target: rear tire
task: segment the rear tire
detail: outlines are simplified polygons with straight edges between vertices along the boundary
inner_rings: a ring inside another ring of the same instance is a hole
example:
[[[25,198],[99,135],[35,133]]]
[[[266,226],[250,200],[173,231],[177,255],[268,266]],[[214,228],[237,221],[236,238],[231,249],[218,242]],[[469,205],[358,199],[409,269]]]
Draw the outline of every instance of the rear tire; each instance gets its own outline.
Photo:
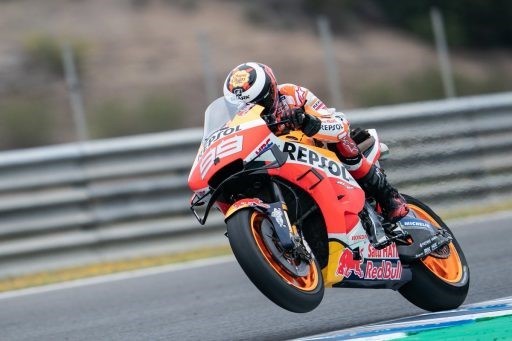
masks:
[[[295,276],[280,263],[279,258],[283,259],[283,255],[273,255],[270,248],[265,245],[264,238],[261,234],[261,226],[269,222],[265,215],[253,209],[243,209],[232,215],[227,221],[227,228],[229,241],[234,254],[238,262],[246,274],[256,287],[268,298],[276,304],[287,310],[298,313],[308,312],[316,308],[323,299],[324,291],[323,277],[317,261],[313,258],[306,266],[310,270],[306,276]]]
[[[425,257],[410,264],[412,272],[412,280],[400,288],[399,291],[405,298],[415,305],[423,309],[430,311],[438,311],[454,309],[460,306],[464,301],[468,293],[470,278],[469,268],[462,250],[453,233],[433,210],[419,200],[409,196],[403,195],[409,205],[409,208],[420,218],[428,221],[435,226],[445,228],[454,238],[448,246],[450,249],[450,256],[446,259],[441,259],[430,256]]]

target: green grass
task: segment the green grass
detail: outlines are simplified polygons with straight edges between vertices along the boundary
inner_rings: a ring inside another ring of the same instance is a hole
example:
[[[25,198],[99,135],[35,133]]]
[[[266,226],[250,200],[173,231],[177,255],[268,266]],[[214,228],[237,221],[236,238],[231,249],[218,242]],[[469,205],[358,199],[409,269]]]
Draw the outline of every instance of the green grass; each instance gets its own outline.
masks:
[[[469,321],[455,326],[435,328],[428,330],[412,333],[410,333],[407,337],[398,339],[408,341],[419,340],[426,340],[462,341],[493,340],[508,340],[512,339],[512,315],[498,317],[484,318],[477,319],[473,321]]]

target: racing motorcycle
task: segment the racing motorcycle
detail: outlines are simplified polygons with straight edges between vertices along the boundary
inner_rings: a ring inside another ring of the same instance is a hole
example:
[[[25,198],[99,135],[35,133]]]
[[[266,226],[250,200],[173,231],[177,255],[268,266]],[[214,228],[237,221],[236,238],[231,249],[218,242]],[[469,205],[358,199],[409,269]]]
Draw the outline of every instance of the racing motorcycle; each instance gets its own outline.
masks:
[[[468,291],[470,276],[468,265],[462,250],[450,229],[434,211],[418,199],[404,194],[410,210],[409,215],[392,225],[383,218],[379,206],[373,198],[368,197],[339,160],[335,153],[317,145],[315,140],[298,131],[293,131],[286,135],[276,136],[262,117],[263,107],[253,104],[233,103],[220,98],[210,104],[205,113],[204,136],[187,182],[194,193],[190,202],[192,211],[203,226],[213,205],[220,210],[225,218],[230,246],[241,268],[257,288],[274,303],[289,311],[301,313],[315,309],[322,301],[325,287],[382,288],[397,290],[414,305],[429,311],[453,309],[461,305],[465,299]],[[379,141],[376,130],[368,128],[365,140],[357,141],[360,149],[370,161],[380,166],[379,161],[389,154],[387,146]]]

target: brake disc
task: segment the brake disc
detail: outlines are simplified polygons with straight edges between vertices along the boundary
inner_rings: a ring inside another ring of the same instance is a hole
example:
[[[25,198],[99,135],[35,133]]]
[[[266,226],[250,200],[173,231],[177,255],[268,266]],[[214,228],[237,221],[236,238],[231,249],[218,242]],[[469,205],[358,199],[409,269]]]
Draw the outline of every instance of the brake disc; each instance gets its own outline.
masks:
[[[263,220],[261,224],[261,232],[263,241],[275,260],[287,270],[291,274],[298,277],[302,277],[309,274],[309,262],[305,261],[294,252],[285,251],[280,245],[271,224],[268,220]]]

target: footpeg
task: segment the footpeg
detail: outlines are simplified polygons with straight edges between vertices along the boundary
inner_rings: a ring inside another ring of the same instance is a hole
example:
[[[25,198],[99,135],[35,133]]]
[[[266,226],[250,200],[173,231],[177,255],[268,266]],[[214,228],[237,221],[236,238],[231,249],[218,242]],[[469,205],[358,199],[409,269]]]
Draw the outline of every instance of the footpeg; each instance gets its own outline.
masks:
[[[364,227],[369,237],[370,242],[375,249],[382,249],[386,247],[392,243],[392,239],[388,237],[379,217],[369,203],[365,202],[365,207],[360,213],[360,217],[362,221]]]

